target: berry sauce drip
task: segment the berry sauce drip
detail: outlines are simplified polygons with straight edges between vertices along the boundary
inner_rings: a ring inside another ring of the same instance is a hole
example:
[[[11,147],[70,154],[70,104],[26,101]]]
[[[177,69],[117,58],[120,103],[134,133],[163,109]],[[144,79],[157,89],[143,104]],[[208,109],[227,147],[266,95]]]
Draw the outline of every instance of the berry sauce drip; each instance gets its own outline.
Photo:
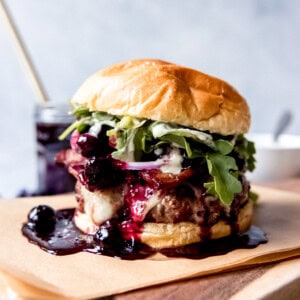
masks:
[[[124,198],[125,202],[128,206],[130,209],[130,216],[132,220],[136,222],[140,222],[143,221],[147,213],[147,204],[149,200],[149,198],[153,196],[154,192],[154,189],[148,185],[136,184],[129,184],[128,186],[127,193],[126,193]]]
[[[51,208],[45,205],[41,205],[32,209],[28,215],[28,221],[22,226],[22,232],[28,239],[32,243],[37,245],[42,249],[52,254],[59,255],[64,255],[71,254],[83,251],[131,260],[138,259],[142,259],[153,255],[158,252],[168,257],[183,257],[195,259],[203,258],[214,255],[222,255],[236,249],[243,249],[254,248],[263,243],[268,242],[264,232],[257,227],[253,226],[245,234],[236,234],[232,236],[216,240],[193,244],[181,247],[157,250],[153,249],[139,241],[140,231],[137,235],[129,234],[130,239],[126,240],[127,236],[121,233],[120,228],[123,229],[117,221],[108,221],[103,224],[95,235],[88,235],[83,233],[78,230],[73,222],[74,209],[66,209],[55,211]],[[135,227],[134,224],[123,224],[126,228],[130,225],[130,229],[136,232],[143,229],[139,226]]]
[[[153,254],[154,254],[154,250],[134,239],[132,240],[125,240],[121,238],[121,234],[116,225],[108,221],[102,225],[94,236],[92,235],[85,234],[78,230],[73,221],[74,209],[66,209],[55,211],[55,224],[48,228],[45,226],[40,226],[40,223],[35,223],[35,219],[39,219],[39,217],[31,218],[34,215],[35,211],[44,211],[44,205],[42,205],[32,209],[28,216],[28,222],[23,225],[22,232],[28,239],[32,243],[37,245],[42,249],[51,254],[60,255],[66,255],[84,251],[99,254],[131,260],[144,258]]]

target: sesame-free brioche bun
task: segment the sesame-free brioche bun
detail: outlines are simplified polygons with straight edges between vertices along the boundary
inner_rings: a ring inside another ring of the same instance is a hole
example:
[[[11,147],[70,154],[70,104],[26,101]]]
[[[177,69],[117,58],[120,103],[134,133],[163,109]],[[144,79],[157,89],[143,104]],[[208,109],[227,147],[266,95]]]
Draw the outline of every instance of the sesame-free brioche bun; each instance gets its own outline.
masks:
[[[225,81],[219,79],[195,70],[160,60],[147,59],[133,60],[113,65],[97,72],[86,80],[70,101],[74,104],[82,106],[94,111],[101,111],[120,116],[126,115],[182,125],[204,131],[225,135],[246,133],[250,125],[250,113],[247,103],[239,93]]]

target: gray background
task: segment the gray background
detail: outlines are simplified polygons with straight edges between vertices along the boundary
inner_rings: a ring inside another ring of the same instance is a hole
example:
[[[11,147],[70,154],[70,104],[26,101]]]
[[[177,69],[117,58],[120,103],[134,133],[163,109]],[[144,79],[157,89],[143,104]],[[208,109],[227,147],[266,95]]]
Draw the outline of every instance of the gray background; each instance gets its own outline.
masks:
[[[252,132],[268,132],[272,130],[283,109],[291,109],[295,114],[295,119],[288,132],[300,134],[299,106],[300,60],[300,2],[296,0],[246,0],[242,1],[166,0],[87,0],[5,0],[25,41],[52,100],[56,102],[65,102],[75,91],[86,77],[98,69],[114,63],[129,59],[150,57],[163,59],[192,67],[222,78],[231,83],[248,101],[253,115]],[[0,93],[1,109],[0,126],[1,130],[0,147],[0,195],[8,197],[14,196],[21,188],[34,189],[36,185],[36,166],[33,119],[35,98],[17,58],[9,36],[1,19],[0,21]]]

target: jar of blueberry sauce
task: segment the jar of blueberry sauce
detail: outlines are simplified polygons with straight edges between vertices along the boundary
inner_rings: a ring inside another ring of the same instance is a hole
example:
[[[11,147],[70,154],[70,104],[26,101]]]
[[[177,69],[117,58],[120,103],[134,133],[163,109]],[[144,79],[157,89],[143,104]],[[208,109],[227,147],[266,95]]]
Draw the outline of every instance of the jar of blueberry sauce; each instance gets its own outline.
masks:
[[[74,117],[69,114],[70,108],[69,106],[57,105],[51,105],[50,103],[42,107],[41,106],[37,107],[35,115],[37,149],[38,183],[38,194],[45,195],[51,195],[64,193],[74,191],[75,180],[67,171],[66,166],[55,164],[55,155],[61,150],[69,148],[69,138],[61,141],[58,138],[61,133],[74,121]]]

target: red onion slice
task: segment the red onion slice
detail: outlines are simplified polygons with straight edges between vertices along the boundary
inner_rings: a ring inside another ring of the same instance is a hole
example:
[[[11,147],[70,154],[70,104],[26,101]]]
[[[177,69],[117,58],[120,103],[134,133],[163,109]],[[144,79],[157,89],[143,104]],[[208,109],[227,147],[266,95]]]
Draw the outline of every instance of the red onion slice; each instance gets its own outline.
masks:
[[[123,170],[149,170],[158,169],[165,164],[165,160],[159,159],[155,161],[139,162],[125,162],[118,160],[115,161],[115,166]]]

